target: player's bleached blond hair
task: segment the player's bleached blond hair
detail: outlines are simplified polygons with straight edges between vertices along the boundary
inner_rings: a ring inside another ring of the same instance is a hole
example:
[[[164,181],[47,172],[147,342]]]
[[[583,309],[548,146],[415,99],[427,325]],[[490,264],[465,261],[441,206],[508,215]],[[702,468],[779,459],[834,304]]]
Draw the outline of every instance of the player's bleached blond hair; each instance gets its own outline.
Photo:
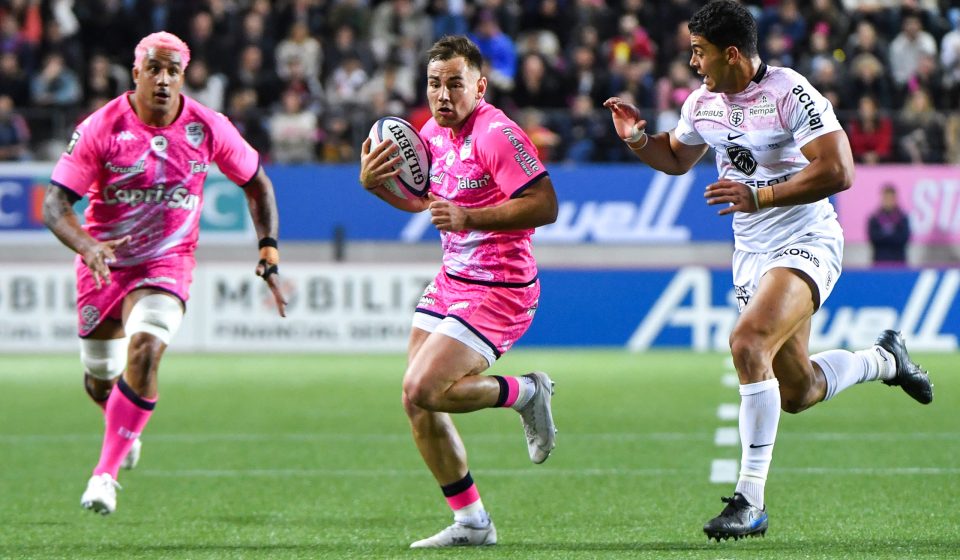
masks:
[[[180,55],[181,61],[181,70],[185,70],[190,60],[190,51],[188,46],[180,38],[173,34],[165,31],[159,31],[146,36],[139,42],[135,48],[135,54],[134,67],[139,68],[145,57],[151,49],[162,49],[176,52]]]

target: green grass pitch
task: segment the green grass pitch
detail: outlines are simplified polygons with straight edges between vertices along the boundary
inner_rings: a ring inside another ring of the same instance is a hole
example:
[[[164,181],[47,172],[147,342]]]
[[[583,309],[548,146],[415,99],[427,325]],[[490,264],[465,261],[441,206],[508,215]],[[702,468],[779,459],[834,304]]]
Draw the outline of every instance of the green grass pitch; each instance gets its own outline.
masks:
[[[529,464],[518,416],[511,410],[487,410],[457,417],[481,494],[498,527],[500,544],[483,550],[410,551],[407,545],[448,525],[450,511],[412,444],[399,398],[402,355],[188,355],[170,350],[160,374],[160,403],[145,433],[141,465],[134,471],[121,471],[118,511],[105,518],[81,510],[78,500],[100,450],[101,413],[85,398],[77,355],[3,356],[0,380],[0,558],[484,558],[769,558],[957,558],[960,554],[960,355],[914,356],[933,373],[937,394],[932,406],[921,406],[897,389],[874,383],[849,389],[835,399],[796,416],[783,414],[767,491],[770,528],[766,538],[708,543],[700,527],[721,509],[720,497],[732,493],[732,485],[708,481],[714,459],[739,459],[739,447],[715,444],[717,428],[734,428],[737,421],[718,419],[718,406],[739,401],[736,388],[721,382],[728,367],[724,355],[675,352],[632,354],[616,351],[514,351],[491,371],[510,375],[543,368],[557,381],[554,409],[559,432],[557,449],[543,466]]]

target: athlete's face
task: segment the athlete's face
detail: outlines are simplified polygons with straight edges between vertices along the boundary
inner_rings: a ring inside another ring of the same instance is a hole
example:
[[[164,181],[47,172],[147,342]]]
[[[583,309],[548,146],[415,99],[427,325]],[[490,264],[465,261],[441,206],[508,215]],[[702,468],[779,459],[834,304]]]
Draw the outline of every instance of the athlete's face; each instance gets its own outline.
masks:
[[[432,115],[440,126],[458,130],[473,111],[485,93],[487,82],[486,77],[481,77],[479,69],[470,67],[462,56],[446,60],[433,60],[429,62],[427,70],[427,97]]]
[[[150,49],[139,67],[134,68],[133,75],[135,86],[135,95],[139,107],[155,115],[169,116],[179,111],[180,93],[183,83],[183,72],[180,54],[175,51],[163,49]]]
[[[709,92],[727,93],[733,81],[735,65],[731,64],[729,49],[722,49],[711,43],[703,36],[692,34],[691,39],[692,52],[690,61],[690,65],[699,75],[703,76],[703,82]]]

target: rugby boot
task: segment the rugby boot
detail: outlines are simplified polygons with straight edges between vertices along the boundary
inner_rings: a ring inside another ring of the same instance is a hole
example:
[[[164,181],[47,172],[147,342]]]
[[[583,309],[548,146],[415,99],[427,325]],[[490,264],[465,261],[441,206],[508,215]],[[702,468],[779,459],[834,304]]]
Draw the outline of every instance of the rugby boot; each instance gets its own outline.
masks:
[[[412,543],[409,548],[438,548],[468,546],[484,546],[495,545],[497,541],[497,532],[491,519],[485,527],[473,527],[464,523],[456,522],[433,536]]]
[[[891,386],[899,386],[911,397],[922,404],[930,404],[933,399],[933,386],[929,378],[928,373],[910,359],[904,340],[900,332],[887,329],[877,339],[876,344],[894,356],[896,363],[896,375],[893,379],[883,380],[884,384]]]
[[[129,451],[123,460],[120,466],[121,469],[130,470],[135,468],[139,462],[141,454],[142,444],[141,440],[138,436],[134,441]]]
[[[725,540],[732,537],[735,541],[747,536],[764,536],[768,527],[768,518],[765,508],[761,509],[751,505],[741,493],[735,493],[733,497],[722,497],[722,501],[727,504],[719,515],[706,523],[703,528],[709,539],[714,538],[718,543],[721,539]]]
[[[102,473],[98,475],[94,475],[89,479],[87,487],[81,498],[81,506],[85,509],[104,515],[108,515],[116,510],[117,500],[116,491],[122,487],[113,479],[109,473]]]
[[[537,388],[533,397],[518,411],[521,416],[528,447],[528,453],[532,462],[536,464],[543,463],[549,456],[555,446],[556,430],[552,415],[551,402],[554,389],[554,384],[548,375],[542,372],[533,372],[524,376],[533,380]]]

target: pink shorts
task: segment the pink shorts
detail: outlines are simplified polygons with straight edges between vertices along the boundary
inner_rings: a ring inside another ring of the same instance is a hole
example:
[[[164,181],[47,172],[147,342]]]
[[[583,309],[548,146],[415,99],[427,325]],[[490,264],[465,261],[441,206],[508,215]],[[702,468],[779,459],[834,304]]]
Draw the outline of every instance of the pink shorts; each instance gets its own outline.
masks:
[[[489,358],[489,362],[505,353],[528,330],[537,309],[540,292],[540,281],[536,279],[526,286],[508,287],[475,283],[450,278],[442,270],[427,287],[417,306],[414,321],[415,327],[432,332],[445,320],[454,320],[466,327],[469,336],[477,338],[488,348],[476,349]],[[469,346],[474,346],[467,340],[460,340]],[[461,336],[453,336],[459,340]]]
[[[162,290],[173,294],[186,304],[189,294],[189,288],[192,281],[192,272],[195,266],[195,259],[191,256],[177,255],[158,260],[151,261],[128,267],[111,268],[111,284],[102,283],[101,289],[97,289],[91,272],[78,256],[75,262],[77,286],[78,333],[80,337],[86,337],[105,319],[122,320],[122,303],[125,296],[136,289],[147,288]]]

